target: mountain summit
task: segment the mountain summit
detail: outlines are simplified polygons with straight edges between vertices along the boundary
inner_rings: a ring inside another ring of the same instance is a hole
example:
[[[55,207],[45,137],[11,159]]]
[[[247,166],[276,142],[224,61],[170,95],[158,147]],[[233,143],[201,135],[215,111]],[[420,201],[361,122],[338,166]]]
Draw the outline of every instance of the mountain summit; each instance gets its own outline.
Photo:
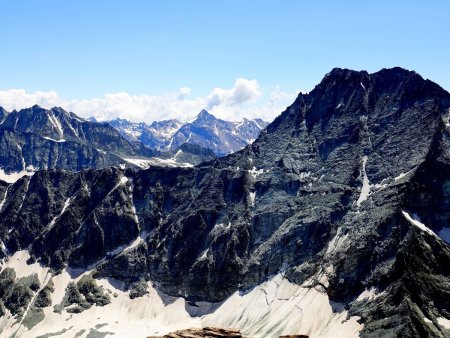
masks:
[[[194,144],[213,151],[217,156],[224,156],[233,152],[240,150],[256,139],[262,129],[266,127],[268,123],[260,119],[250,120],[244,118],[242,122],[230,122],[219,119],[205,110],[202,110],[192,122],[182,123],[177,120],[170,120],[154,122],[149,126],[143,123],[134,123],[121,119],[109,121],[109,124],[115,128],[124,136],[130,140],[139,140],[147,146],[160,151],[169,151],[174,150],[185,143]]]
[[[74,335],[95,329],[122,335],[132,331],[144,335],[155,335],[184,328],[209,326],[240,329],[243,336],[266,337],[303,334],[312,337],[447,337],[450,332],[450,150],[449,138],[450,94],[436,84],[413,72],[394,67],[371,74],[344,69],[334,69],[308,94],[300,93],[294,103],[261,132],[255,142],[236,153],[190,168],[151,168],[139,171],[111,168],[86,172],[40,171],[15,183],[0,185],[0,236],[4,263],[0,277],[4,316],[0,324],[6,334],[18,332],[24,337],[50,333],[48,327]]]

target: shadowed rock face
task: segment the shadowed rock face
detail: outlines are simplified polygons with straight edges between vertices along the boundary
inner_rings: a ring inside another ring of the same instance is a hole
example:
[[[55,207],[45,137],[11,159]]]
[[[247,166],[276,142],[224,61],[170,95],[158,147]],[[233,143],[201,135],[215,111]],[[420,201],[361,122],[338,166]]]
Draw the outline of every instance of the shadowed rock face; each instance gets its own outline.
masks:
[[[247,290],[281,270],[293,283],[323,286],[332,302],[340,302],[364,323],[363,336],[436,336],[449,334],[438,322],[438,317],[450,318],[450,250],[447,242],[450,223],[450,170],[449,117],[450,95],[437,85],[413,73],[396,67],[371,74],[335,68],[310,94],[300,94],[292,105],[268,126],[254,143],[240,152],[191,168],[153,168],[137,171],[112,168],[71,173],[63,171],[42,171],[8,186],[0,186],[0,237],[6,246],[2,255],[30,247],[32,257],[57,270],[67,265],[76,268],[96,267],[95,277],[113,277],[131,285],[143,279],[152,280],[163,292],[193,300],[221,301],[237,290]]]
[[[197,165],[203,162],[211,161],[217,157],[213,151],[207,148],[201,147],[195,144],[183,143],[181,146],[173,150],[162,153],[159,156],[159,158],[164,159],[174,159],[180,163],[189,163]]]

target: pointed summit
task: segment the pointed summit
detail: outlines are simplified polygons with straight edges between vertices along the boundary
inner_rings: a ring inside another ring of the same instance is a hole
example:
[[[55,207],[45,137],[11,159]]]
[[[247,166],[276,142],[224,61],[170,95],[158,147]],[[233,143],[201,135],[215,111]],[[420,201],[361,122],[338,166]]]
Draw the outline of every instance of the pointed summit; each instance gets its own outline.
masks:
[[[39,111],[44,110],[46,109],[36,104],[32,106],[31,109],[32,111],[36,111],[34,110]]]
[[[206,122],[216,120],[216,117],[204,109],[197,115],[195,122]]]

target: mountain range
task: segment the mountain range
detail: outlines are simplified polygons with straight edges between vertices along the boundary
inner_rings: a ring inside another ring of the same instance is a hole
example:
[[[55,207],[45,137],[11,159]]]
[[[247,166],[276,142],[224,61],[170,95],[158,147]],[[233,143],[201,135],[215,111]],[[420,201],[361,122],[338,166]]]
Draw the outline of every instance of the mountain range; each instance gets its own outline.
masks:
[[[374,73],[335,68],[309,94],[300,93],[293,103],[262,131],[256,140],[241,151],[190,167],[150,167],[145,170],[116,167],[82,171],[42,170],[11,183],[0,183],[0,256],[2,260],[0,279],[0,330],[5,337],[96,336],[140,337],[164,335],[169,332],[190,328],[214,327],[239,329],[246,337],[308,336],[314,337],[450,337],[450,94],[438,85],[414,72],[400,68],[384,69]],[[60,140],[66,137],[56,123],[49,138]]]
[[[107,122],[115,128],[126,138],[131,141],[139,141],[148,147],[160,151],[169,151],[174,150],[185,143],[195,144],[211,150],[218,156],[224,156],[242,149],[256,139],[261,131],[269,124],[261,119],[249,120],[245,118],[240,122],[231,122],[222,120],[217,118],[203,109],[192,122],[181,123],[179,120],[172,120],[156,121],[149,125],[142,123],[135,123],[122,119],[117,119]]]
[[[96,123],[81,118],[74,114],[58,107],[47,109],[37,106],[18,111],[8,112],[0,107],[0,180],[13,181],[24,175],[30,175],[40,169],[62,169],[74,171],[85,169],[98,169],[110,166],[118,166],[138,168],[153,165],[187,166],[213,159],[215,154],[196,145],[186,146],[182,144],[170,151],[164,152],[154,150],[137,141],[132,142],[122,136],[116,129],[105,123]]]

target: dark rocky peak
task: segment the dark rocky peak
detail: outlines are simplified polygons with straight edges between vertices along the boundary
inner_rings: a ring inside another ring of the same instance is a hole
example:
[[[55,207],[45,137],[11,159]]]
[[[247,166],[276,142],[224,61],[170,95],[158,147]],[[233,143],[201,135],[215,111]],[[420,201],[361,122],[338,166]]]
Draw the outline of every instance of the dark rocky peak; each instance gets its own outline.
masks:
[[[44,109],[44,111],[46,110],[42,107],[36,104],[34,105],[30,108],[28,108],[34,111],[43,111]]]
[[[366,115],[371,109],[382,108],[392,105],[392,109],[402,107],[406,109],[409,105],[435,98],[442,102],[448,100],[449,94],[438,85],[428,80],[424,80],[420,75],[415,72],[396,67],[397,68],[384,69],[371,75],[365,71],[357,71],[346,69],[336,68],[326,75],[322,81],[308,94],[300,94],[295,101],[285,112],[281,118],[286,118],[292,114],[293,110],[297,111],[294,118],[298,122],[304,118],[309,130],[319,121],[323,128],[332,117],[339,118],[343,114],[351,112],[353,119]],[[303,116],[298,116],[302,111],[307,113]],[[271,126],[270,130],[275,129]]]
[[[194,122],[192,123],[205,124],[210,123],[218,119],[213,115],[208,112],[204,109],[197,115],[197,116]]]
[[[57,111],[45,109],[35,104],[33,107],[11,112],[7,117],[1,127],[2,128],[8,128],[16,131],[37,134],[57,140],[63,139],[64,134],[61,117],[62,113]]]
[[[402,165],[396,163],[384,166],[389,172],[385,172],[382,166],[372,166],[375,157],[381,156],[387,160],[391,156],[400,156],[406,162],[412,155],[405,152],[395,155],[402,146],[405,150],[409,147],[420,149],[421,156],[428,151],[433,139],[438,136],[444,126],[442,121],[444,117],[448,119],[448,108],[450,104],[450,94],[434,83],[424,79],[416,73],[399,68],[385,69],[372,74],[336,68],[331,72],[308,94],[300,94],[293,103],[262,132],[260,137],[250,148],[261,166],[274,160],[278,163],[286,163],[288,158],[296,158],[296,147],[306,147],[299,144],[299,138],[308,139],[310,150],[314,149],[323,161],[330,160],[341,162],[343,146],[353,145],[359,149],[359,159],[355,158],[357,168],[364,155],[374,154],[369,157],[368,167],[374,176],[392,175],[396,176]],[[425,118],[428,123],[421,123]]]

